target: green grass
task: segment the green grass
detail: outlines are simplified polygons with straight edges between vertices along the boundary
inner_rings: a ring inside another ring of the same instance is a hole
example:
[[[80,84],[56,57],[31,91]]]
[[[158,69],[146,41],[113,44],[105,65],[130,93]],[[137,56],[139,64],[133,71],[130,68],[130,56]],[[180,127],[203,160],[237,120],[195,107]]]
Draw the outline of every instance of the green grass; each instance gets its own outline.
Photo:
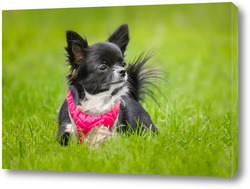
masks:
[[[9,169],[47,170],[68,171],[155,174],[183,175],[222,176],[232,176],[238,169],[238,74],[237,51],[237,11],[230,2],[219,4],[203,4],[133,7],[33,10],[3,11],[3,42],[2,117],[2,168]],[[147,98],[142,104],[149,113],[153,121],[159,128],[160,135],[153,137],[149,134],[141,136],[135,135],[129,137],[122,133],[105,143],[100,150],[92,150],[87,146],[83,146],[75,143],[65,147],[60,146],[56,139],[58,126],[56,110],[60,107],[67,93],[67,89],[65,76],[68,69],[65,63],[65,30],[74,30],[87,37],[90,44],[105,40],[110,33],[123,22],[129,24],[131,40],[128,47],[126,59],[131,60],[140,53],[144,51],[157,49],[157,53],[149,63],[150,67],[157,64],[162,70],[169,83],[158,83],[167,100],[159,95],[160,107],[152,99]]]

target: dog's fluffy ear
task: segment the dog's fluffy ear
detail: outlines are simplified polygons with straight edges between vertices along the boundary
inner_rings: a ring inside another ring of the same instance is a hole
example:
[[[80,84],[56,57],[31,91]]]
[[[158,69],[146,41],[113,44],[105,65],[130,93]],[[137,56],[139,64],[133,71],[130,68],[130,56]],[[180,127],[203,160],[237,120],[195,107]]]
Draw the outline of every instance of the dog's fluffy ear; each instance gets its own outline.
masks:
[[[68,60],[71,65],[75,67],[80,64],[81,60],[85,59],[84,58],[84,51],[87,47],[88,49],[88,44],[86,38],[84,39],[77,33],[73,31],[67,31],[66,35],[67,41],[68,46],[65,48],[68,53]]]
[[[122,24],[124,25],[119,26],[107,40],[107,41],[115,44],[121,49],[122,53],[124,53],[128,44],[129,40],[130,40],[129,35],[128,25],[126,24]]]

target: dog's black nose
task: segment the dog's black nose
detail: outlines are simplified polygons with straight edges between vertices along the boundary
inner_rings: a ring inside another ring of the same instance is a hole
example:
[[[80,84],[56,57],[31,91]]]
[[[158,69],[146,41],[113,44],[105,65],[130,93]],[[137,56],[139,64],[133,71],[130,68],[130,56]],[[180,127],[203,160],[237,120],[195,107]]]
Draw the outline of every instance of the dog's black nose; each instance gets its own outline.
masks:
[[[119,71],[119,73],[123,78],[125,76],[126,72],[126,71],[127,70],[123,69]]]

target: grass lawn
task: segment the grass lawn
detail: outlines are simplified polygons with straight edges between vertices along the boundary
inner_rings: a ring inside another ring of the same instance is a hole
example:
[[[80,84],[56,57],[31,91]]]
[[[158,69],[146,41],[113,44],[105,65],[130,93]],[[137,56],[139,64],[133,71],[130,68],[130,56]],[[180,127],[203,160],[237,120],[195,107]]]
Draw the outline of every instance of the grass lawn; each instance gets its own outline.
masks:
[[[66,171],[156,174],[178,175],[231,176],[238,170],[238,96],[237,11],[230,2],[218,4],[198,4],[182,5],[92,8],[3,11],[2,105],[2,168],[9,169],[47,170]],[[158,83],[166,98],[159,94],[160,107],[152,99],[146,98],[142,105],[150,114],[154,124],[159,127],[160,135],[153,137],[149,134],[140,136],[136,135],[128,136],[121,134],[107,142],[98,150],[92,150],[84,146],[75,143],[63,148],[56,140],[58,127],[57,120],[57,111],[67,94],[66,77],[68,68],[65,62],[66,30],[73,30],[87,37],[89,44],[105,40],[121,23],[129,23],[131,40],[128,46],[126,61],[130,62],[143,51],[157,50],[157,54],[149,61],[148,66],[158,65],[163,71],[164,77],[168,78],[168,83]]]

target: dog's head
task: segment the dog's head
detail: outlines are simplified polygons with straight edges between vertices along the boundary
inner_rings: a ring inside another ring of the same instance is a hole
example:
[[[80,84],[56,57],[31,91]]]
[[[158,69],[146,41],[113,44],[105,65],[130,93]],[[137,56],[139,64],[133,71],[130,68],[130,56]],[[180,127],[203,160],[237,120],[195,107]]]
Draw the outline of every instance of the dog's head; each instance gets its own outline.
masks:
[[[87,40],[75,32],[71,31],[67,31],[67,42],[68,46],[66,48],[68,55],[68,61],[71,67],[70,72],[68,76],[68,82],[81,88],[88,92],[89,94],[94,95],[105,91],[109,91],[114,92],[125,85],[128,76],[125,69],[126,63],[124,59],[124,53],[126,49],[127,45],[129,41],[129,35],[128,26],[125,24],[117,28],[111,36],[104,42],[100,42],[89,46]]]

